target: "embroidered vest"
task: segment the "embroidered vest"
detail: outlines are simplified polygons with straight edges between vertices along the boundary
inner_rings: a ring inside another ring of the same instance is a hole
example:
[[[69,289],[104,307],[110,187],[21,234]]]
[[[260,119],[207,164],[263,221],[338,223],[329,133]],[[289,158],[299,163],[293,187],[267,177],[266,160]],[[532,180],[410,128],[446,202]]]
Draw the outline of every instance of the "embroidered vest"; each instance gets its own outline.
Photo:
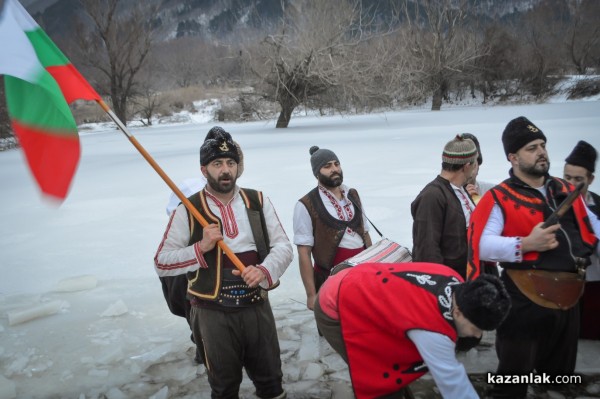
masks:
[[[352,188],[348,190],[347,197],[354,205],[354,217],[349,221],[344,221],[332,216],[325,207],[319,193],[319,188],[316,187],[299,200],[306,207],[311,218],[314,237],[314,244],[312,250],[312,254],[316,264],[323,269],[328,270],[334,266],[333,261],[338,247],[347,228],[351,229],[361,236],[366,248],[372,245],[371,239],[369,233],[365,231],[364,227],[361,201],[356,190]]]
[[[452,286],[464,281],[457,272],[443,265],[428,263],[391,264],[367,263],[350,270],[343,278],[339,286],[338,307],[343,337],[347,351],[350,374],[357,399],[382,397],[395,392],[425,374],[428,370],[416,347],[406,334],[409,330],[420,329],[445,335],[455,342],[458,338],[451,312],[452,306]]]
[[[523,254],[523,263],[500,262],[503,268],[536,268],[545,270],[575,272],[577,266],[573,257],[588,259],[592,253],[597,241],[589,221],[588,216],[582,201],[576,200],[571,208],[559,221],[562,228],[555,233],[560,246],[552,250],[541,252],[530,252]],[[548,218],[552,211],[546,200],[538,190],[514,182],[508,179],[491,190],[494,200],[501,207],[505,220],[502,236],[513,237],[517,236],[524,237],[529,235],[534,226]],[[551,177],[547,182],[546,186],[548,199],[555,209],[573,189],[573,186],[561,179]]]
[[[203,255],[209,268],[200,268],[196,271],[187,273],[188,283],[188,293],[204,300],[215,301],[219,295],[222,286],[223,274],[223,252],[217,244],[214,249]],[[240,190],[240,194],[245,203],[260,262],[264,261],[270,250],[269,238],[262,207],[263,198],[262,192],[245,188]],[[212,213],[207,202],[204,189],[188,198],[201,215],[210,223],[217,223],[222,231],[221,219]],[[188,219],[190,223],[190,238],[188,246],[202,240],[203,228],[197,220],[188,212]]]

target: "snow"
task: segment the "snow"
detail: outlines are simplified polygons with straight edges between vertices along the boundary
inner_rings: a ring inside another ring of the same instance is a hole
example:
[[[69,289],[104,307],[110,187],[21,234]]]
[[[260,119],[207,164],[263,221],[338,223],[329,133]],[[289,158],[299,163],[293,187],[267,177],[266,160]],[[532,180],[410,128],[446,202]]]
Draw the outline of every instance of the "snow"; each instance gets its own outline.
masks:
[[[69,195],[60,207],[41,198],[20,151],[0,152],[0,220],[0,338],[0,398],[207,398],[211,396],[204,368],[193,365],[194,349],[186,321],[169,313],[153,265],[153,258],[168,221],[164,211],[170,192],[166,185],[122,134],[110,126],[96,126],[81,133],[82,159]],[[288,235],[292,238],[293,204],[316,184],[310,169],[308,149],[313,145],[334,150],[341,161],[347,185],[358,188],[368,216],[385,236],[411,248],[410,204],[422,187],[439,173],[441,149],[456,133],[471,132],[478,136],[484,157],[479,180],[497,183],[507,177],[508,166],[499,137],[508,120],[524,114],[547,134],[552,175],[562,176],[563,161],[580,138],[600,149],[600,101],[580,101],[538,105],[454,107],[437,112],[418,110],[345,117],[294,116],[288,129],[274,129],[274,121],[237,124],[221,123],[244,148],[245,170],[239,185],[259,189],[272,199]],[[304,291],[295,258],[282,279],[280,287],[270,293],[281,345],[285,386],[290,398],[351,398],[347,366],[317,333],[312,313],[306,309]],[[158,125],[148,128],[132,127],[132,133],[175,183],[199,174],[198,148],[207,131],[216,123],[206,120],[200,123]],[[470,372],[494,371],[493,334],[487,334],[484,345],[460,357]],[[587,373],[600,373],[599,342],[581,341],[577,371]],[[245,378],[241,392],[242,398],[254,398],[251,383]],[[592,191],[600,191],[599,178],[591,186]],[[31,319],[15,322],[15,315]]]

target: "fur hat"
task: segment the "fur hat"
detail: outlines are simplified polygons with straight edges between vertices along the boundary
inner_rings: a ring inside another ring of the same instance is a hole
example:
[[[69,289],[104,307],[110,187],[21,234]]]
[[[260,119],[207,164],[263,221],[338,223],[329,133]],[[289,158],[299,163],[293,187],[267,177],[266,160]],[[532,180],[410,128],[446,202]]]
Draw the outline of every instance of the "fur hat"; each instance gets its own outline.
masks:
[[[478,153],[477,159],[478,165],[481,165],[483,161],[482,158],[482,154],[481,150],[480,145],[476,136],[470,133],[463,133],[459,135],[464,139],[469,139],[473,141],[475,143]]]
[[[492,275],[484,274],[474,280],[470,281],[454,286],[455,301],[459,309],[466,318],[477,327],[482,330],[494,330],[503,322],[507,315],[511,305],[509,296],[503,284],[500,279]]]
[[[461,137],[461,135],[457,135],[454,139],[450,141],[445,145],[442,156],[442,161],[449,164],[464,165],[476,161],[478,152],[475,143],[470,139]]]
[[[326,149],[321,149],[317,146],[313,146],[308,150],[311,155],[310,161],[314,177],[318,176],[320,169],[330,161],[335,161],[339,162],[339,160],[334,152],[330,150]]]
[[[583,141],[579,141],[567,158],[565,159],[566,163],[571,165],[583,167],[591,173],[595,173],[595,166],[597,157],[597,153],[594,147],[588,143],[582,140]]]
[[[532,141],[539,139],[541,139],[546,142],[546,137],[541,130],[525,117],[521,116],[510,121],[505,128],[502,137],[505,154],[507,156],[511,153],[516,153],[521,148]]]
[[[239,165],[240,161],[240,153],[230,134],[220,127],[216,126],[210,129],[200,149],[200,164],[204,166],[218,158],[230,158],[235,160]]]

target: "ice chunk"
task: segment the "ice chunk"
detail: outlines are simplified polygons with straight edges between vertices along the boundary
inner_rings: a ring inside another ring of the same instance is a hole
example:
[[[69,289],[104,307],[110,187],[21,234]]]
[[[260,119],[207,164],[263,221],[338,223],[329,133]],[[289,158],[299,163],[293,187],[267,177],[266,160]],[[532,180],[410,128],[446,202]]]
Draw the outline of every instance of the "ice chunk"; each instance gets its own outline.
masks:
[[[81,276],[77,276],[61,280],[56,285],[54,289],[55,292],[73,292],[94,289],[97,285],[97,278],[92,275],[83,275]]]
[[[298,353],[298,362],[309,361],[317,361],[320,359],[319,340],[317,334],[312,334],[308,333],[303,335]]]
[[[107,399],[128,399],[128,396],[119,389],[115,387],[111,387],[106,394],[105,393]]]
[[[5,378],[4,376],[0,375],[0,398],[7,399],[14,399],[17,397],[16,394],[16,387],[15,383]]]
[[[304,371],[302,376],[302,380],[318,380],[324,373],[324,366],[318,363],[308,363]]]
[[[120,299],[119,300],[108,307],[100,316],[103,317],[113,317],[120,316],[127,313],[128,309],[124,302]]]
[[[151,398],[148,399],[167,399],[168,397],[168,386],[164,386],[164,387],[160,389],[157,393],[149,397]]]
[[[109,371],[108,370],[92,369],[87,372],[88,376],[93,377],[100,378],[104,379],[108,377],[109,373]]]
[[[38,318],[54,314],[60,310],[62,303],[61,301],[51,301],[49,302],[43,303],[23,310],[11,311],[7,313],[9,324],[10,326],[22,323]]]

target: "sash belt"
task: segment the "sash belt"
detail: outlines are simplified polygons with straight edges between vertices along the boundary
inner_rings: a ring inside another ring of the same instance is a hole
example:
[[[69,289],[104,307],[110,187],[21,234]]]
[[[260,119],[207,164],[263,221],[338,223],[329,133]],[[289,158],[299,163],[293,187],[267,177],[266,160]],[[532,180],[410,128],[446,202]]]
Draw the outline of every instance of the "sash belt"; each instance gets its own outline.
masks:
[[[533,302],[540,306],[552,309],[566,310],[575,306],[583,294],[585,282],[584,276],[578,273],[562,272],[554,272],[542,270],[529,270],[505,269],[508,275],[523,294]]]

